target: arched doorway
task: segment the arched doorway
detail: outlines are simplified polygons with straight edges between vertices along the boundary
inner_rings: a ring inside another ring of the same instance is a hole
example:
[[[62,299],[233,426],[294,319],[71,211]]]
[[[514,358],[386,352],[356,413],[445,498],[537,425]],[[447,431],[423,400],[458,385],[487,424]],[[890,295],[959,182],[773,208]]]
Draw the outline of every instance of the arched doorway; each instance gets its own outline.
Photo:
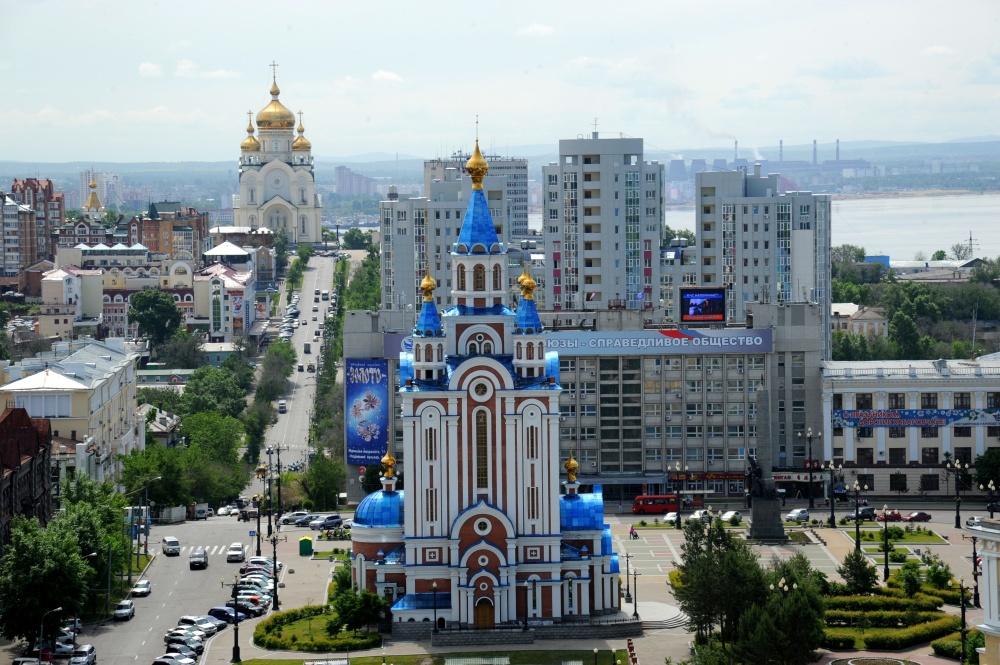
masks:
[[[492,602],[487,598],[481,598],[476,602],[475,609],[475,626],[477,629],[490,628],[494,628],[494,608]]]

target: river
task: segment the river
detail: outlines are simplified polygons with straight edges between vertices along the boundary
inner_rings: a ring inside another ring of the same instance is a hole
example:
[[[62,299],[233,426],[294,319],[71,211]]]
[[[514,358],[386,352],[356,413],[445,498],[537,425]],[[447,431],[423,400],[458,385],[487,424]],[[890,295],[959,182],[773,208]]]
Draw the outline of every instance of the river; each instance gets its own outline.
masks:
[[[970,232],[978,244],[974,255],[984,257],[1000,256],[1000,194],[985,195],[923,196],[892,198],[873,198],[834,200],[832,215],[832,241],[834,245],[849,243],[864,247],[868,254],[885,254],[897,260],[910,260],[920,251],[928,258],[936,249],[949,250],[953,244],[967,241]],[[669,209],[666,214],[666,224],[673,228],[694,229],[694,209]]]

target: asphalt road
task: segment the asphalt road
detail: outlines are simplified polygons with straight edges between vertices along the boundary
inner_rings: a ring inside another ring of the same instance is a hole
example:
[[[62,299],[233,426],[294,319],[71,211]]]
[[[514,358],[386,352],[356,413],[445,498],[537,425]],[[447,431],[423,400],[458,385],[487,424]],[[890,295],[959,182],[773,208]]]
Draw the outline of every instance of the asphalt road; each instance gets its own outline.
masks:
[[[146,664],[165,652],[163,635],[175,626],[179,617],[190,614],[203,614],[212,607],[225,604],[230,592],[220,585],[222,581],[230,582],[238,571],[239,564],[225,562],[225,551],[232,542],[241,542],[247,545],[249,555],[255,554],[248,529],[257,527],[230,517],[215,517],[203,521],[153,527],[150,536],[150,553],[157,552],[144,577],[152,582],[152,593],[147,597],[135,598],[136,614],[130,621],[115,622],[86,626],[78,638],[80,644],[89,643],[95,645],[100,663],[108,665],[123,665]],[[209,566],[202,570],[189,570],[188,555],[194,546],[204,546],[209,555]],[[182,546],[181,555],[168,557],[160,553],[160,540],[167,535],[178,538]],[[217,639],[232,639],[232,628],[226,628]]]

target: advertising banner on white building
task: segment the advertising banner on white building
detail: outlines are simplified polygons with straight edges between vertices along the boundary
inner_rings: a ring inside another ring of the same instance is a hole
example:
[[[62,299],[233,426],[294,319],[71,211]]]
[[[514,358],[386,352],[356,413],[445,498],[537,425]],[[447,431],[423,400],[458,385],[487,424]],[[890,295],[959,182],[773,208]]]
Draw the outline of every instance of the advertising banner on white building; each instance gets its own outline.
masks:
[[[661,329],[634,331],[556,331],[547,333],[544,337],[547,350],[556,351],[565,356],[654,355],[679,355],[768,353],[773,351],[773,341],[770,329],[699,330],[689,329]]]

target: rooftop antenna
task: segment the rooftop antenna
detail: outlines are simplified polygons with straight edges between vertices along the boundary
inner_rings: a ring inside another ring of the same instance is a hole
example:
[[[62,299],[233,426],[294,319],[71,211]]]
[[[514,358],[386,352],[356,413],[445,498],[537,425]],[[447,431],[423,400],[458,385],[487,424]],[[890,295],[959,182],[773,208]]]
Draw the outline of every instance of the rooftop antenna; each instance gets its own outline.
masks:
[[[594,117],[593,124],[594,129],[593,130],[592,135],[592,139],[596,139],[599,137],[598,128],[598,117]]]

